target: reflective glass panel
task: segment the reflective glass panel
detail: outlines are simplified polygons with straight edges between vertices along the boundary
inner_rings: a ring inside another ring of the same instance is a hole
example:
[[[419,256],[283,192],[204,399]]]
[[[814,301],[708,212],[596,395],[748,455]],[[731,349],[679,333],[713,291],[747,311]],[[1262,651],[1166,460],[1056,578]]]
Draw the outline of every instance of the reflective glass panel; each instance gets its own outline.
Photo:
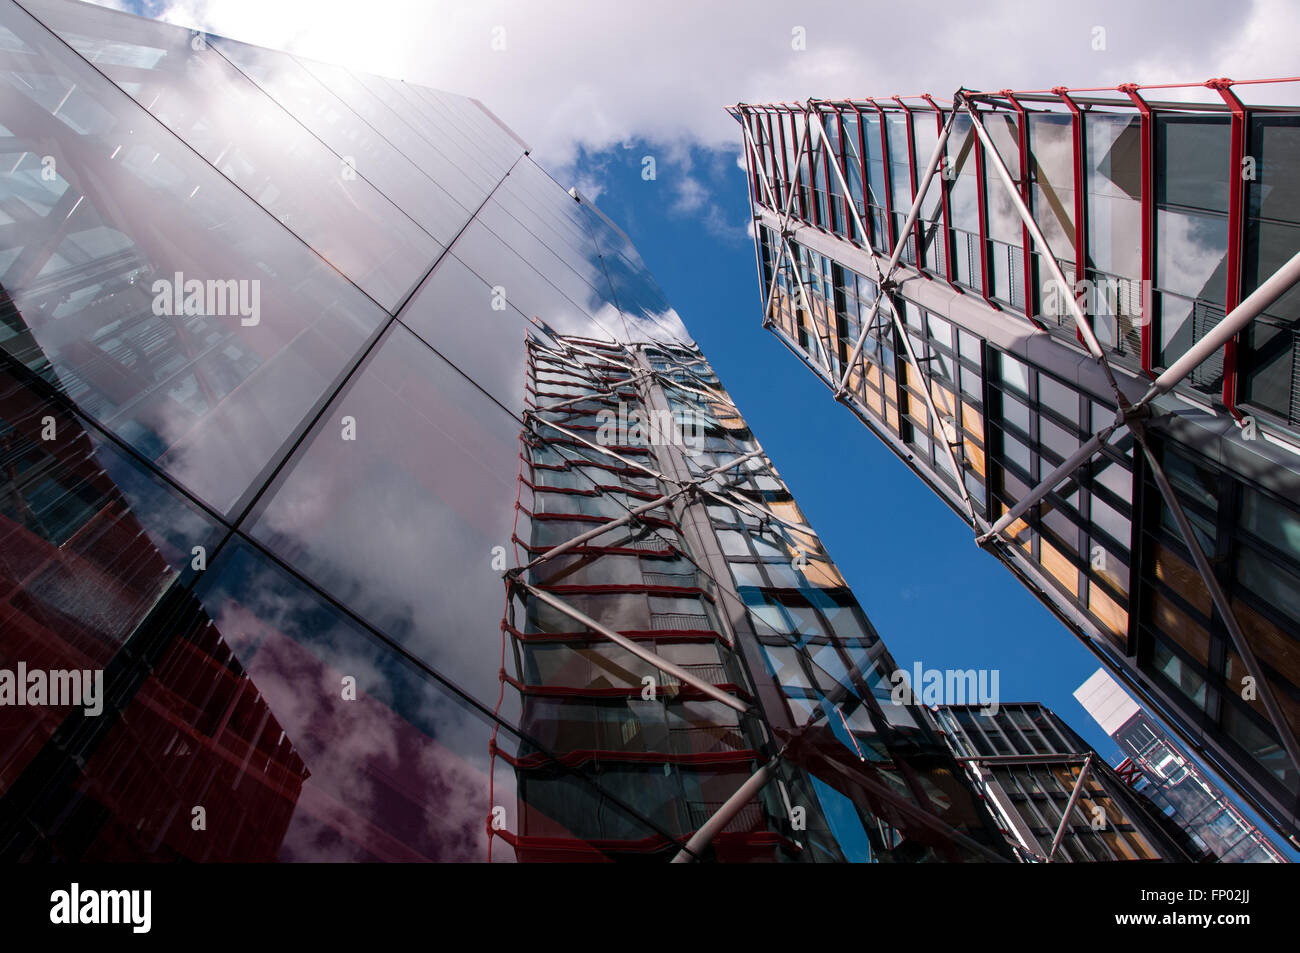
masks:
[[[19,211],[18,253],[0,273],[0,284],[16,305],[3,331],[0,345],[65,391],[84,409],[218,510],[229,510],[279,455],[285,442],[383,319],[383,311],[116,88],[16,6],[0,7],[0,23],[12,30],[25,49],[7,54],[0,76],[0,114],[11,133],[0,147],[0,157],[14,172],[0,180],[4,205]],[[39,140],[48,160],[21,145]]]

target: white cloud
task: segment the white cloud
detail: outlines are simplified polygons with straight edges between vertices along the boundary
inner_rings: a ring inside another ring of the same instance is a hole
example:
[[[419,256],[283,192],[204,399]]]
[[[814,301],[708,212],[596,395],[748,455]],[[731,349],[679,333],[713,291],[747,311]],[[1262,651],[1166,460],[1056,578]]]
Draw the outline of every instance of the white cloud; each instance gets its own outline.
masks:
[[[704,185],[696,178],[690,175],[685,175],[678,179],[674,187],[676,194],[672,207],[675,212],[682,213],[694,212],[704,206],[708,200],[708,192]]]
[[[930,93],[944,99],[960,86],[979,89],[1113,86],[1121,82],[1163,83],[1231,76],[1237,79],[1294,73],[1294,37],[1300,29],[1300,10],[1286,0],[1259,0],[1228,15],[1216,0],[1175,0],[1147,3],[1111,0],[1065,6],[1000,0],[903,5],[872,2],[850,5],[814,0],[795,6],[776,0],[753,0],[742,5],[665,0],[652,4],[621,4],[595,0],[557,0],[543,4],[518,0],[368,0],[361,8],[352,0],[147,0],[165,19],[223,35],[482,99],[533,148],[536,159],[562,179],[574,180],[579,149],[592,153],[642,140],[653,144],[663,164],[693,147],[722,150],[728,162],[739,150],[738,130],[722,108],[728,103]],[[600,170],[584,169],[584,193],[600,193]],[[792,50],[791,30],[805,27],[806,50]],[[1296,95],[1285,88],[1249,87],[1259,95]],[[694,186],[685,183],[674,199],[690,204]],[[1105,49],[1094,49],[1098,29],[1104,30]],[[710,206],[702,199],[694,206],[706,216]]]
[[[600,196],[605,190],[604,184],[596,175],[582,174],[576,178],[575,186],[579,193],[592,202],[598,202]]]
[[[1136,4],[1123,0],[1064,6],[998,0],[983,4],[842,4],[813,0],[795,7],[776,0],[756,0],[742,6],[671,0],[646,5],[567,0],[547,3],[465,0],[434,4],[424,0],[367,0],[363,10],[352,0],[170,0],[164,18],[241,39],[479,97],[533,145],[544,164],[569,165],[579,144],[597,150],[635,139],[736,148],[735,126],[721,108],[731,102],[931,92],[944,97],[960,85],[991,89],[1113,85],[1122,81],[1161,82],[1290,73],[1300,12],[1283,0],[1262,0],[1229,16],[1215,0]],[[791,29],[806,27],[807,50],[791,50]],[[1105,28],[1106,50],[1092,50],[1095,27]],[[493,51],[493,36],[504,36],[505,50]]]

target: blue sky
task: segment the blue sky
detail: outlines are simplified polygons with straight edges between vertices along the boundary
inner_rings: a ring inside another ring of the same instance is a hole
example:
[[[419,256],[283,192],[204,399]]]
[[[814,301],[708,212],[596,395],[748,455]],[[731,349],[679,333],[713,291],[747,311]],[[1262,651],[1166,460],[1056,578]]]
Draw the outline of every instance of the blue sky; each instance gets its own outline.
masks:
[[[1119,749],[1072,694],[1101,664],[1002,564],[974,544],[972,530],[846,408],[834,401],[827,387],[761,325],[762,308],[753,243],[746,230],[749,207],[744,173],[729,150],[662,150],[634,140],[609,150],[578,152],[574,179],[600,185],[599,207],[627,232],[776,466],[899,665],[908,672],[917,660],[926,668],[997,670],[1000,702],[1044,702],[1113,765],[1122,757]],[[654,181],[642,179],[644,156],[656,157]],[[1300,853],[1278,844],[1296,861]]]
[[[744,176],[731,152],[697,149],[674,157],[643,142],[578,156],[576,180],[599,181],[604,188],[596,203],[628,233],[749,422],[901,667],[998,669],[1001,700],[1046,702],[1100,752],[1113,759],[1118,750],[1071,694],[1099,665],[1091,653],[991,556],[976,547],[971,530],[848,410],[835,402],[827,388],[761,325],[761,305],[753,243],[746,230],[749,209]],[[656,156],[656,179],[642,179],[643,157]]]

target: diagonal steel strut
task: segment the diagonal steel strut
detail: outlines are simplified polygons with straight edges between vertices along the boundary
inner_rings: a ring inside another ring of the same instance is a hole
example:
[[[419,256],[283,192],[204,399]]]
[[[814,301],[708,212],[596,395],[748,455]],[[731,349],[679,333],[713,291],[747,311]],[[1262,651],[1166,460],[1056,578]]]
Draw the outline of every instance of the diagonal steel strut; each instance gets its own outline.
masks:
[[[800,260],[795,254],[788,237],[790,221],[793,215],[793,204],[797,191],[798,166],[807,148],[810,126],[806,121],[799,138],[794,163],[796,168],[790,183],[784,210],[774,203],[773,207],[780,215],[779,230],[784,252],[782,259],[773,266],[774,275],[765,317],[770,314],[772,297],[775,293],[776,279],[780,272],[782,263],[788,259],[803,305],[804,311],[812,325],[811,336],[817,341],[818,351],[828,371],[832,364],[815,320],[810,298],[802,278]],[[755,148],[751,137],[749,141],[751,148]]]
[[[1049,851],[1045,861],[1051,863],[1062,840],[1069,821],[1069,817],[1083,791],[1085,782],[1091,767],[1093,755],[1090,751],[1084,762],[1062,816]]]
[[[1145,395],[1133,405],[1122,405],[1116,422],[1095,435],[1020,500],[983,535],[976,540],[982,544],[999,534],[1091,458],[1106,442],[1117,429],[1144,415],[1155,398],[1167,392],[1274,302],[1300,281],[1300,253],[1297,253],[1235,308],[1204,338],[1156,378]]]
[[[903,254],[908,236],[914,226],[924,199],[939,165],[957,113],[956,102],[954,107],[943,127],[930,160],[894,249],[879,282],[877,301],[889,291],[888,286]],[[857,360],[867,335],[868,321],[853,348],[837,391],[841,392],[845,389],[853,366]]]
[[[516,579],[516,584],[531,595],[618,645],[622,648],[680,682],[687,684],[709,697],[743,714],[749,713],[750,706],[713,685],[698,678],[680,667],[596,621],[552,594],[520,579]]]
[[[695,480],[681,484],[677,489],[633,509],[622,516],[607,521],[562,543],[552,547],[523,566],[521,571],[531,569],[588,541],[634,521],[640,516],[668,503],[697,487],[699,483],[748,460],[763,452],[760,447],[756,449],[716,467]]]
[[[1059,289],[1063,291],[1076,326],[1091,356],[1098,361],[1116,398],[1118,406],[1122,408],[1129,406],[1127,398],[1119,388],[1090,322],[1086,318],[1078,301],[1066,281],[1062,270],[1046,239],[1020,193],[1006,165],[972,102],[968,98],[964,103],[964,107],[971,120],[975,131],[991,164],[997,172],[1016,211],[1033,240]]]
[[[1236,649],[1247,669],[1255,678],[1259,696],[1294,767],[1300,773],[1300,746],[1287,718],[1276,701],[1271,685],[1259,666],[1257,659],[1236,618],[1230,603],[1196,537],[1190,522],[1161,465],[1150,448],[1140,424],[1132,428],[1161,493],[1173,516],[1197,569],[1208,589],[1214,604]]]

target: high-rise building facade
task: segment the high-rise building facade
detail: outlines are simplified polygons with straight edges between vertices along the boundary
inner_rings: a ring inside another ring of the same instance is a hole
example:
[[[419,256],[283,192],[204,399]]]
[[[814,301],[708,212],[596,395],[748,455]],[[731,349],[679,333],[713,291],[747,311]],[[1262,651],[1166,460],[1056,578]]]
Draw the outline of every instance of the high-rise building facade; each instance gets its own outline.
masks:
[[[1115,770],[1189,835],[1194,849],[1200,857],[1227,863],[1286,863],[1286,859],[1268,837],[1239,810],[1223,790],[1198,767],[1169,733],[1132,700],[1104,669],[1099,669],[1074,692],[1076,699],[1119,746],[1125,757]]]
[[[1037,703],[999,704],[996,708],[973,705],[941,705],[932,714],[950,748],[999,820],[1002,831],[1020,858],[1026,863],[1145,861],[1186,862],[1197,859],[1184,832],[1166,819],[1152,802],[1132,788],[1052,711]]]
[[[981,93],[729,107],[740,124],[747,158],[764,324],[973,529],[974,534],[1142,700],[1282,832],[1300,832],[1300,650],[1300,340],[1296,330],[1300,269],[1300,113],[1252,103],[1278,86],[1213,79],[1183,103],[1140,88]]]
[[[679,860],[808,861],[1013,860],[994,820],[919,707],[891,702],[893,660],[746,424],[626,237],[589,202],[550,179],[518,137],[477,101],[66,0],[0,0],[0,707],[0,796],[0,857],[33,860]]]

